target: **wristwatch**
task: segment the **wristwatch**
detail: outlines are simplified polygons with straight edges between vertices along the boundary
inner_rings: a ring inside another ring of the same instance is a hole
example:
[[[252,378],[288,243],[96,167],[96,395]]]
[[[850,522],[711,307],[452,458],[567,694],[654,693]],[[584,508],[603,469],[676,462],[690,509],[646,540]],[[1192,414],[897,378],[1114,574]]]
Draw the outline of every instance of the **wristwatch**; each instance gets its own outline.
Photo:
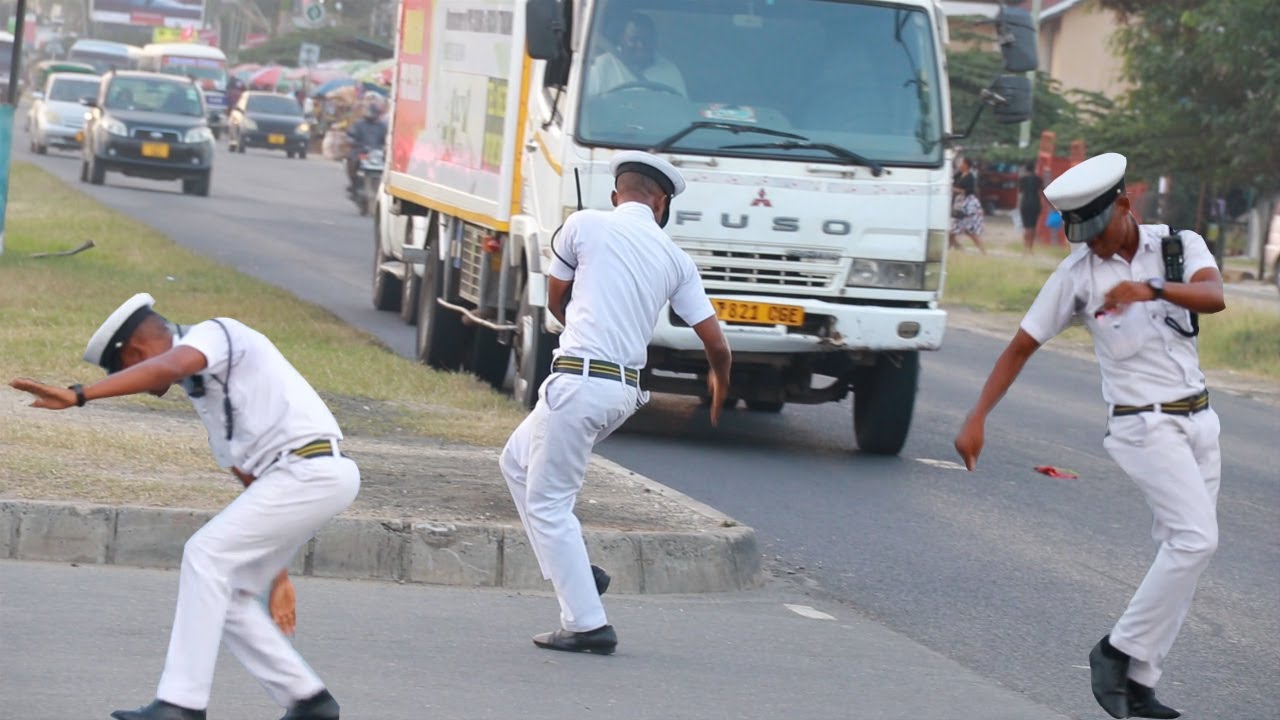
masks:
[[[1165,286],[1164,278],[1151,278],[1146,281],[1146,283],[1152,290],[1154,294],[1154,299],[1158,300],[1162,299]]]
[[[77,383],[72,385],[67,388],[74,392],[76,396],[76,403],[77,407],[83,407],[87,401],[82,384]]]

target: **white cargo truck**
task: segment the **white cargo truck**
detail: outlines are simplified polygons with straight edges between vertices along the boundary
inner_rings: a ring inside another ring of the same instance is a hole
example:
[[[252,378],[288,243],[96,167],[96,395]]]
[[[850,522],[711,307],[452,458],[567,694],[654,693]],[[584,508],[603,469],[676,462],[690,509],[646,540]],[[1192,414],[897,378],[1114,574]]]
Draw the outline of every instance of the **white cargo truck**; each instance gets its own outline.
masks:
[[[579,207],[608,208],[613,184],[607,165],[615,152],[630,148],[659,153],[683,170],[689,189],[674,201],[667,233],[694,258],[733,348],[732,400],[759,412],[778,412],[785,404],[834,402],[853,394],[853,432],[860,450],[885,454],[899,453],[910,428],[920,366],[918,353],[940,348],[947,319],[939,304],[952,203],[951,124],[945,62],[946,18],[935,0],[569,0],[404,0],[401,9],[387,169],[375,219],[374,303],[417,324],[417,357],[434,368],[468,371],[499,387],[509,382],[518,401],[531,408],[547,375],[560,328],[547,309],[547,272],[557,229]],[[694,332],[665,310],[655,331],[642,381],[648,390],[706,398],[706,360]],[[1036,66],[1034,32],[1027,12],[1002,6],[998,30],[1006,71],[982,94],[1001,122],[1019,122],[1030,115],[1030,70]]]

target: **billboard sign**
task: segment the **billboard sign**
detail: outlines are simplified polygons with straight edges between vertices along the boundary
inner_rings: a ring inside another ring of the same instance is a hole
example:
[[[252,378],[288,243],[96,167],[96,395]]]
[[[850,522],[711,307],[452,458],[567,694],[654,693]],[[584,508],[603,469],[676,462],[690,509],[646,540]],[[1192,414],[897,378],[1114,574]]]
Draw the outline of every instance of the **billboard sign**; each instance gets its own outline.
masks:
[[[199,28],[203,26],[205,11],[205,0],[91,0],[92,20],[96,22],[130,25],[182,28],[188,27]]]

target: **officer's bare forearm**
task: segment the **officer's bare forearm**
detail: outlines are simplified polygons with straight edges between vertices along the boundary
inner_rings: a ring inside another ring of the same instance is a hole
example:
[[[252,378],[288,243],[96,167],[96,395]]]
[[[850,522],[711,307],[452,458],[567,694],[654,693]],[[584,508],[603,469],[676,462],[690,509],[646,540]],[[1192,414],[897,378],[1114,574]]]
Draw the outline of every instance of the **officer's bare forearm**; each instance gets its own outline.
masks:
[[[566,325],[565,315],[571,292],[573,282],[562,280],[553,276],[548,276],[548,309],[562,326]]]
[[[725,383],[729,381],[732,361],[732,355],[718,318],[714,315],[694,325],[693,328],[703,344],[711,371]]]
[[[1029,358],[1039,348],[1039,343],[1023,330],[1019,329],[1015,336],[997,360],[967,420],[982,422],[1003,397],[1019,375]]]
[[[1196,273],[1188,283],[1167,283],[1162,296],[1167,301],[1196,313],[1209,314],[1220,312],[1226,308],[1222,278],[1217,268],[1204,268]]]
[[[181,346],[172,349],[160,355],[123,370],[85,388],[86,400],[92,400],[136,394],[171,385],[204,369],[208,365],[204,355],[191,347]]]

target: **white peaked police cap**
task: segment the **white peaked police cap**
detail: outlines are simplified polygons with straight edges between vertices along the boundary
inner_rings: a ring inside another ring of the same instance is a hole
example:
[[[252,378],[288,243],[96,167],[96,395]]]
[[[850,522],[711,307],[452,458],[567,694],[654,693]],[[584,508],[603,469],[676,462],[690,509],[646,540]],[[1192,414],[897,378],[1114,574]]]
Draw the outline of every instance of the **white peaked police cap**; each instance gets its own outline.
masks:
[[[1043,191],[1049,202],[1061,213],[1068,240],[1074,243],[1088,242],[1098,236],[1112,219],[1115,201],[1124,194],[1124,176],[1127,165],[1126,157],[1117,153],[1105,153],[1089,159],[1071,168],[1053,181]]]
[[[154,297],[146,293],[138,293],[118,307],[94,333],[89,341],[84,354],[84,360],[100,367],[110,373],[118,371],[120,363],[120,350],[143,320],[153,314]]]

